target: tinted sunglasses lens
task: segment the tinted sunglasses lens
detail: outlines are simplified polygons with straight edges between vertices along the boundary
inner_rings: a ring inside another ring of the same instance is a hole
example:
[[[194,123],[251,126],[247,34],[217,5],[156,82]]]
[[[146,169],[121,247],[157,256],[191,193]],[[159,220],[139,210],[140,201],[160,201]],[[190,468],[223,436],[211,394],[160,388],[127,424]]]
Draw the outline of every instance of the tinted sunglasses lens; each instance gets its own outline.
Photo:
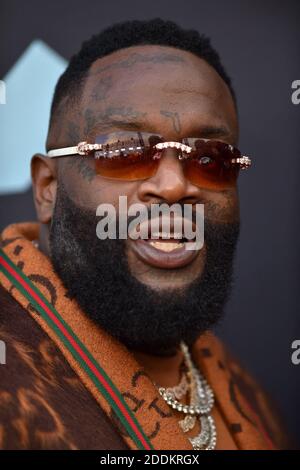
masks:
[[[153,148],[155,144],[162,141],[162,137],[148,133],[120,132],[116,132],[105,135],[101,135],[95,139],[95,143],[101,143],[104,148],[100,151],[96,151],[94,155],[94,163],[96,173],[102,176],[115,179],[130,180],[137,180],[149,178],[155,174],[159,163],[160,151]]]
[[[225,143],[218,141],[205,141],[198,139],[186,139],[189,141],[185,143],[193,148],[191,153],[185,155],[190,158],[183,159],[184,173],[187,179],[197,186],[204,187],[209,189],[218,190],[234,187],[236,183],[239,172],[239,165],[232,163],[231,159],[240,158],[241,154],[237,149]]]

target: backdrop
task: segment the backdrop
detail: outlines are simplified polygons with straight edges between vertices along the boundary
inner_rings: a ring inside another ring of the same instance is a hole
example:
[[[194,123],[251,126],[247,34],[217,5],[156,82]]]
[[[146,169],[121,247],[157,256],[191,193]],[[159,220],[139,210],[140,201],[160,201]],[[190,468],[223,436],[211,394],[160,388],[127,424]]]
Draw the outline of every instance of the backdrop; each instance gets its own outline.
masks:
[[[35,219],[28,167],[32,152],[43,151],[49,113],[50,102],[55,82],[71,55],[78,50],[82,41],[114,22],[129,19],[149,19],[156,16],[174,20],[184,27],[193,28],[210,36],[232,78],[238,99],[241,133],[240,146],[254,157],[254,165],[246,177],[240,179],[242,227],[236,262],[235,289],[228,305],[226,318],[218,331],[233,350],[278,402],[289,428],[300,444],[297,429],[300,424],[300,367],[291,363],[291,342],[300,338],[299,299],[299,207],[300,142],[299,135],[300,106],[292,103],[292,82],[300,78],[300,4],[299,0],[279,1],[190,0],[184,1],[122,1],[62,0],[53,2],[0,0],[0,46],[1,50],[0,75],[3,81],[0,85],[0,229],[11,222]]]

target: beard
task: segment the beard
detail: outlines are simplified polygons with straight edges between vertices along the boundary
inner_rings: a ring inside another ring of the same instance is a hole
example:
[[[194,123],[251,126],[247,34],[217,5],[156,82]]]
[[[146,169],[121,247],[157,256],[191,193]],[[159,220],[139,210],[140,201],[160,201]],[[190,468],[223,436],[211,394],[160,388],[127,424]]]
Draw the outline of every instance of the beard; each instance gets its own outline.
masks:
[[[229,296],[232,286],[233,259],[239,234],[239,223],[217,224],[205,221],[204,239],[206,247],[205,264],[202,273],[188,285],[181,289],[166,289],[158,291],[142,283],[131,274],[126,255],[126,240],[113,239],[99,240],[96,235],[96,226],[98,222],[95,213],[77,206],[69,197],[62,183],[58,187],[56,203],[50,229],[50,256],[55,270],[66,288],[68,297],[76,300],[84,313],[91,318],[96,325],[103,329],[130,349],[159,356],[170,356],[175,354],[182,340],[190,347],[199,336],[216,325],[222,316],[225,304]]]

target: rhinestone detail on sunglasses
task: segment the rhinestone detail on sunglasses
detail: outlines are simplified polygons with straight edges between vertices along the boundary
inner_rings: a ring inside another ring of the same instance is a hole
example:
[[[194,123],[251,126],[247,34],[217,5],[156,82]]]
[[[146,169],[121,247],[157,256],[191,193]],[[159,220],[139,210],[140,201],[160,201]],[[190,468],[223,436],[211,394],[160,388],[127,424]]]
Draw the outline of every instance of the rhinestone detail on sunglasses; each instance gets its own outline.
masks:
[[[77,146],[61,148],[59,149],[51,150],[47,153],[48,157],[52,158],[77,154],[82,155],[88,155],[95,151],[101,151],[106,146],[102,144],[90,144],[84,141],[77,144]],[[159,150],[167,148],[175,148],[179,149],[187,154],[192,152],[192,147],[186,145],[179,142],[170,141],[168,142],[159,142],[152,147]],[[239,158],[232,158],[230,162],[239,164],[241,169],[248,169],[251,165],[251,159],[247,156],[242,156]],[[133,147],[123,148],[112,151],[104,152],[104,154],[109,153],[113,153],[121,151],[130,150],[139,150],[143,148],[140,146]],[[208,143],[209,139],[200,139]],[[229,145],[230,150],[233,150],[233,146]],[[181,156],[180,159],[189,158],[187,157]],[[106,156],[109,158],[109,155]]]

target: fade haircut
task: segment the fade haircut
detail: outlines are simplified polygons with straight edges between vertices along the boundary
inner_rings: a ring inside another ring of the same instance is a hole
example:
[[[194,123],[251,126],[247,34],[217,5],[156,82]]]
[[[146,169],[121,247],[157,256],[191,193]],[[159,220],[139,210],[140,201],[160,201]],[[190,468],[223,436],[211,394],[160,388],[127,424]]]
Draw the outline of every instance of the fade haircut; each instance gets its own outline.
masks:
[[[72,57],[67,68],[60,77],[56,85],[51,108],[50,121],[50,128],[55,119],[56,110],[64,98],[67,105],[70,103],[74,104],[80,96],[83,84],[88,74],[89,69],[96,60],[121,49],[141,45],[155,45],[168,46],[191,52],[205,61],[215,69],[230,89],[234,101],[236,104],[235,94],[229,77],[222,64],[218,53],[211,45],[210,39],[204,35],[200,35],[198,31],[184,29],[172,21],[164,20],[160,18],[155,18],[147,21],[134,20],[117,23],[103,30],[98,34],[93,36],[87,41],[83,42],[82,46],[79,52]]]

